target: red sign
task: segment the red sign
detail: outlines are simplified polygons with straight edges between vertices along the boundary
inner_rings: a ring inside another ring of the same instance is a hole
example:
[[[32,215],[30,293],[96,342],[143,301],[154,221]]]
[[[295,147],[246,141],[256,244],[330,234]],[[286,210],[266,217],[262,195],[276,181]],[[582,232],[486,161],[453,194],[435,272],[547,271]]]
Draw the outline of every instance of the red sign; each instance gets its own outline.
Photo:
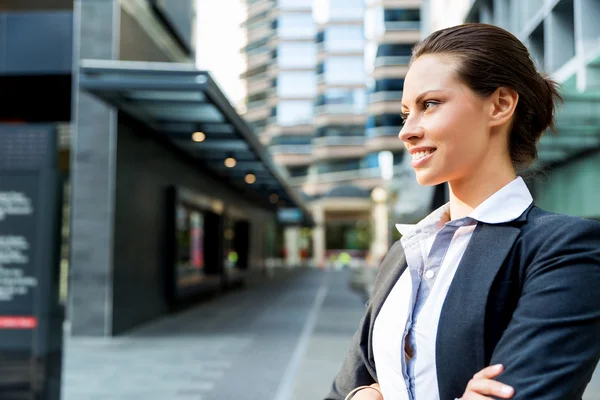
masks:
[[[0,329],[35,329],[37,326],[37,318],[28,316],[0,316]]]

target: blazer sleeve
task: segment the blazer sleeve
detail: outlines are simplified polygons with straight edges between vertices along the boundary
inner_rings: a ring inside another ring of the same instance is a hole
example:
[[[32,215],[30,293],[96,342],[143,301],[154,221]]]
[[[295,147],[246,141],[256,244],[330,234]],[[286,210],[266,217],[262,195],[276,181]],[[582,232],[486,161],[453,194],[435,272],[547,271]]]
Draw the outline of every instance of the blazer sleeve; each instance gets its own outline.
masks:
[[[350,348],[339,372],[334,381],[330,392],[324,400],[343,400],[351,390],[359,386],[370,385],[377,382],[375,367],[369,361],[370,339],[370,331],[372,324],[372,320],[374,313],[374,306],[371,300],[367,304],[366,311],[361,321],[358,329],[353,337]],[[373,291],[374,295],[382,285],[383,281],[387,278],[402,252],[401,242],[397,241],[391,248],[382,262],[376,277]]]
[[[515,387],[514,400],[573,400],[581,398],[593,374],[600,355],[600,223],[580,219],[571,219],[555,225],[550,233],[543,231],[544,240],[533,255],[524,277],[521,296],[511,320],[492,355],[491,364],[504,364],[505,370],[496,380]]]

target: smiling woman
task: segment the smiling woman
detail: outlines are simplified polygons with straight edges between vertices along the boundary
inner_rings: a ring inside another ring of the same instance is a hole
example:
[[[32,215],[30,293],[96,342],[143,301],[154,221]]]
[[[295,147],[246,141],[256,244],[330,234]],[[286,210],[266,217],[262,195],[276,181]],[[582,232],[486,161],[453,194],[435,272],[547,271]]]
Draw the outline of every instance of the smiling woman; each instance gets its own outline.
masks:
[[[404,123],[399,135],[411,155],[418,184],[429,186],[448,182],[450,201],[416,225],[396,225],[403,237],[393,245],[380,267],[367,309],[351,348],[326,400],[408,400],[487,399],[500,398],[548,400],[580,399],[600,357],[600,291],[600,223],[547,212],[535,206],[525,182],[516,174],[536,159],[536,143],[554,121],[555,101],[560,97],[555,83],[537,71],[526,47],[510,33],[493,25],[465,24],[435,32],[415,47],[403,87],[401,115]]]

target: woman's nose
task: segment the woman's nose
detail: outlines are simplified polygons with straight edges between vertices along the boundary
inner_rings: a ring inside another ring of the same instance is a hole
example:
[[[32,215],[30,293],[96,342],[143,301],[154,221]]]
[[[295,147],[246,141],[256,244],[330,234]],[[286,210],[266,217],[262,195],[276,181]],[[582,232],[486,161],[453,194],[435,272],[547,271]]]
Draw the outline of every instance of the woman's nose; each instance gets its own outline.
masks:
[[[423,130],[410,123],[407,120],[403,126],[398,135],[399,139],[406,143],[421,139],[423,136]]]

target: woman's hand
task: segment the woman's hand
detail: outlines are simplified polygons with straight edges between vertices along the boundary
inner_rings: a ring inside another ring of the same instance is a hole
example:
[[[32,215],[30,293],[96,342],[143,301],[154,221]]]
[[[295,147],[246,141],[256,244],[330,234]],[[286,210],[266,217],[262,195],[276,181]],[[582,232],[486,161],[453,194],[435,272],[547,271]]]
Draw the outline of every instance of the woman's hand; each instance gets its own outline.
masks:
[[[379,384],[376,383],[369,386],[376,388],[372,389],[366,388],[359,391],[352,397],[352,400],[384,400],[382,395],[379,393],[380,389]]]
[[[512,397],[514,393],[514,389],[511,387],[500,382],[492,380],[503,371],[503,365],[495,365],[483,369],[474,375],[473,379],[470,380],[464,393],[460,400],[477,400],[492,399],[485,395],[492,395],[499,398],[508,399]]]

